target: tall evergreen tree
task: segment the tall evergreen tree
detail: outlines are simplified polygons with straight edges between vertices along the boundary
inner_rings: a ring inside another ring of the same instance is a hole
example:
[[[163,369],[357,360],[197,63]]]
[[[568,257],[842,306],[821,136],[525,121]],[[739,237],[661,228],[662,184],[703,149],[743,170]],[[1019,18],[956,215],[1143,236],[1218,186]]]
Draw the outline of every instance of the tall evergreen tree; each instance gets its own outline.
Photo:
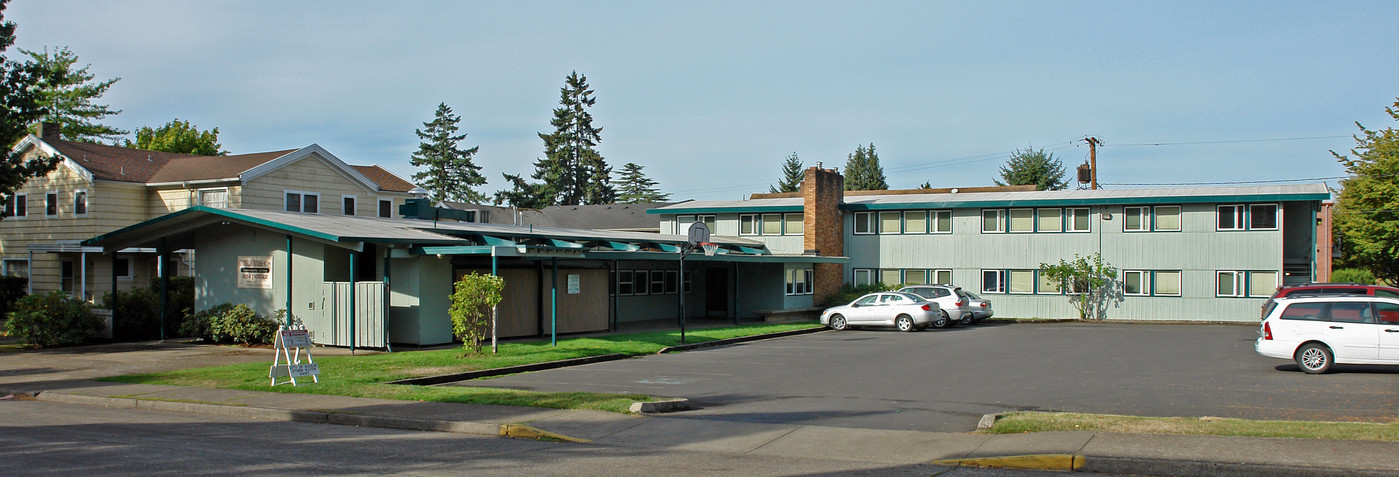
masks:
[[[1051,154],[1041,149],[1028,148],[1024,150],[1017,150],[1012,153],[1006,164],[1000,168],[1001,179],[992,179],[999,186],[1014,185],[1036,185],[1037,190],[1063,190],[1068,186],[1065,177],[1066,173],[1063,164]]]
[[[474,188],[486,183],[486,178],[480,173],[481,167],[473,163],[472,158],[479,150],[479,146],[461,150],[458,145],[468,134],[455,134],[459,129],[460,116],[454,115],[451,108],[440,102],[433,121],[423,123],[427,131],[419,129],[415,131],[421,141],[418,152],[411,157],[410,164],[416,167],[426,167],[423,171],[415,173],[412,178],[428,191],[434,201],[460,201],[483,204],[488,198]]]
[[[782,177],[776,186],[770,186],[770,193],[781,193],[796,192],[800,190],[800,185],[804,178],[804,170],[802,161],[799,159],[797,153],[794,152],[785,159],[782,168]]]
[[[11,148],[28,133],[27,127],[43,116],[43,109],[39,101],[39,96],[33,87],[39,80],[39,66],[33,62],[21,63],[6,58],[5,52],[15,41],[15,24],[4,20],[4,11],[8,0],[0,0],[0,146],[0,185],[0,195],[7,196],[23,185],[29,178],[46,174],[56,168],[61,157],[57,155],[50,156],[36,155],[30,160],[25,160],[24,155],[12,152]]]
[[[39,103],[46,111],[42,120],[61,124],[63,139],[85,142],[96,142],[107,140],[115,144],[120,136],[126,135],[127,131],[98,123],[103,119],[121,112],[106,105],[94,104],[120,77],[93,83],[95,76],[88,71],[91,64],[75,70],[73,66],[79,57],[66,47],[60,47],[50,53],[47,47],[41,52],[18,49],[23,53],[27,54],[37,66],[40,72],[39,80],[34,86],[39,96]]]
[[[628,162],[623,168],[617,181],[617,203],[644,203],[663,202],[669,200],[670,194],[661,193],[657,188],[657,181],[649,178],[642,172],[643,166]]]
[[[157,128],[143,127],[137,129],[135,142],[128,140],[124,142],[124,147],[155,151],[211,156],[218,156],[227,155],[228,151],[223,150],[218,141],[219,131],[217,127],[207,131],[201,131],[194,125],[187,121],[182,121],[177,118]]]
[[[505,181],[511,185],[511,190],[501,190],[494,193],[494,205],[508,205],[523,208],[541,209],[552,204],[546,200],[552,196],[546,184],[530,183],[520,175],[503,174]]]
[[[848,156],[845,177],[845,190],[887,190],[888,186],[885,175],[881,166],[873,142],[867,148],[863,145],[857,146],[856,151]]]
[[[595,148],[601,140],[600,135],[602,128],[593,126],[593,118],[588,109],[597,102],[585,77],[574,71],[565,80],[565,84],[561,89],[560,107],[554,109],[551,124],[555,131],[549,134],[540,133],[539,137],[545,142],[545,157],[536,162],[536,172],[530,177],[548,184],[547,190],[553,194],[549,201],[553,204],[567,205],[611,203],[615,198],[616,192],[610,182],[611,168]]]

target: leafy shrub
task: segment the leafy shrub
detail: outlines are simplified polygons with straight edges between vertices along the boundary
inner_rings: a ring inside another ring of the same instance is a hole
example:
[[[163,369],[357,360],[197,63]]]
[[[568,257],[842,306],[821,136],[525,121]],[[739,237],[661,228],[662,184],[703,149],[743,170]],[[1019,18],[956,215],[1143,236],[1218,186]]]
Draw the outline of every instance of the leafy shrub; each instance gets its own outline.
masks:
[[[93,334],[102,330],[104,323],[102,319],[91,313],[90,307],[85,301],[72,299],[60,290],[44,294],[28,295],[18,300],[9,317],[7,328],[10,335],[18,337],[24,345],[38,347],[48,347],[79,344],[83,343]]]
[[[456,282],[451,299],[449,314],[452,321],[454,335],[463,341],[464,347],[468,347],[475,353],[481,353],[482,343],[491,329],[492,323],[490,319],[493,308],[502,300],[505,283],[503,278],[493,275],[485,275],[472,272]]]
[[[1376,284],[1376,278],[1370,271],[1361,269],[1347,268],[1333,270],[1330,281],[1335,282],[1371,284]]]
[[[160,337],[160,323],[158,318],[159,296],[154,290],[143,288],[136,288],[131,290],[104,294],[102,298],[102,306],[113,311],[113,339],[120,341],[132,341],[156,339]]]
[[[269,344],[274,341],[284,310],[279,310],[275,318],[262,317],[245,304],[236,304],[224,303],[188,316],[180,327],[181,334],[200,338],[207,342],[220,343]]]
[[[15,302],[27,294],[28,283],[28,279],[24,277],[6,276],[0,276],[0,318],[7,317]]]
[[[866,294],[883,291],[895,290],[902,287],[900,284],[886,285],[882,283],[878,283],[856,286],[846,283],[841,286],[838,291],[826,299],[820,306],[835,306],[847,304]]]
[[[193,312],[194,308],[194,278],[187,276],[176,276],[170,278],[170,289],[168,297],[169,301],[166,319],[167,335],[174,335],[178,330],[179,325],[183,320],[185,316]],[[155,292],[157,297],[156,305],[158,310],[158,299],[160,287],[160,280],[157,276],[151,280],[149,289]]]

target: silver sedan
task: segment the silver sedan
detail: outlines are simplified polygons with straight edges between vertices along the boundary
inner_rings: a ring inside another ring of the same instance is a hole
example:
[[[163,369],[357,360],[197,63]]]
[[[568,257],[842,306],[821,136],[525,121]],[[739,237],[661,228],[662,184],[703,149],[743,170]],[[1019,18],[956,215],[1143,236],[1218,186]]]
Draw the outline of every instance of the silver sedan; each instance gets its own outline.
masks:
[[[843,330],[851,326],[892,326],[905,332],[923,328],[940,319],[942,315],[938,304],[909,293],[893,292],[882,292],[865,295],[846,305],[829,308],[821,314],[821,323],[835,330]]]

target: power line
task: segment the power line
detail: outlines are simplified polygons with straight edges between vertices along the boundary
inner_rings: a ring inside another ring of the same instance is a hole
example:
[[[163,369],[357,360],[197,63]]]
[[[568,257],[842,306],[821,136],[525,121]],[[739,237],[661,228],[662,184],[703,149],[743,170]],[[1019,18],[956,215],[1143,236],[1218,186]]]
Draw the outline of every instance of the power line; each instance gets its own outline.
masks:
[[[1305,182],[1347,179],[1350,176],[1335,176],[1331,177],[1303,178],[1297,179],[1261,180],[1247,181],[1198,182],[1166,183],[1104,183],[1100,185],[1127,186],[1162,186],[1166,185],[1175,186],[1206,185],[1226,185],[1249,184],[1279,183],[1282,182]]]
[[[1278,138],[1232,140],[1204,141],[1157,143],[1140,143],[1114,144],[1113,146],[1127,147],[1128,146],[1165,146],[1188,145],[1222,144],[1233,143],[1271,142],[1284,141],[1314,140],[1323,139],[1349,138],[1353,136],[1347,135],[1338,135],[1336,136],[1316,136],[1300,137]]]

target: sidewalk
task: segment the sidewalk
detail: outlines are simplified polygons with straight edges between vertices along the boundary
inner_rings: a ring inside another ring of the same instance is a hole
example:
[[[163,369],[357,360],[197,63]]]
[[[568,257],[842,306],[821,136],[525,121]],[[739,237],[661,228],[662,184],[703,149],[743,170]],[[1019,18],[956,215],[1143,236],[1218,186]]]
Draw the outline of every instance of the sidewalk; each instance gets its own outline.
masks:
[[[467,404],[385,400],[334,396],[98,382],[95,375],[150,371],[152,367],[220,364],[247,359],[271,361],[271,351],[145,343],[110,349],[73,349],[36,353],[0,354],[0,395],[27,393],[42,401],[165,411],[203,413],[259,419],[565,440],[596,445],[682,449],[713,452],[802,457],[818,452],[825,458],[899,464],[976,465],[1157,475],[1393,475],[1399,472],[1399,443],[1323,440],[1073,432],[991,435],[857,429],[689,419],[682,413],[665,416],[636,416],[588,410],[561,410]],[[321,356],[348,350],[317,350]],[[204,358],[190,363],[196,354]]]

